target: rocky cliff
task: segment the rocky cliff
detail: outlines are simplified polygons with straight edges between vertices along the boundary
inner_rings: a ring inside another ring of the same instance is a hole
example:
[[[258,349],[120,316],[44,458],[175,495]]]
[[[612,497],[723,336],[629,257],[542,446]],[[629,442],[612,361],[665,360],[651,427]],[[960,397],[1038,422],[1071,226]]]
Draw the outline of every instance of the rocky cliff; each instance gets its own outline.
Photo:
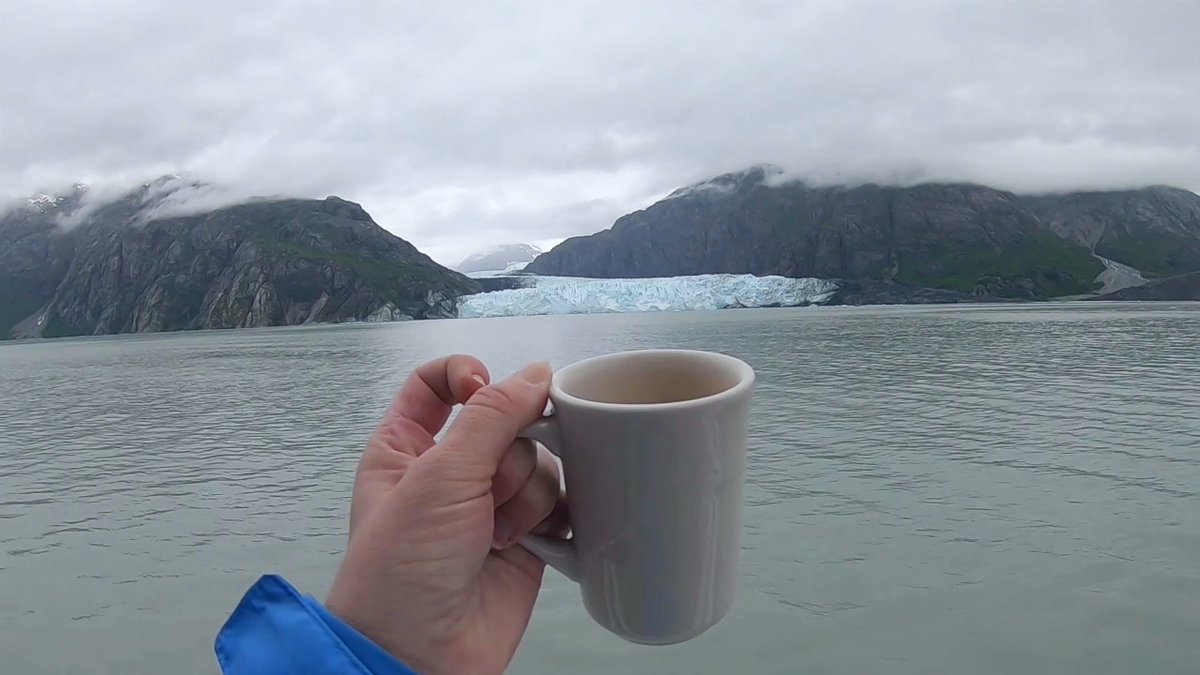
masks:
[[[378,321],[454,316],[456,297],[480,290],[475,282],[436,264],[410,244],[380,228],[359,205],[334,197],[321,200],[262,200],[186,215],[172,215],[162,208],[163,185],[159,181],[99,207],[87,203],[81,188],[64,197],[35,201],[0,217],[0,337],[27,337],[290,325],[319,322]]]
[[[886,282],[889,286],[860,285],[865,291],[884,287],[889,298],[905,296],[916,302],[956,297],[929,293],[919,288],[941,289],[978,298],[1041,298],[1090,293],[1100,287],[1095,278],[1106,268],[1091,252],[1148,271],[1200,269],[1200,196],[1163,187],[1131,192],[1024,197],[978,185],[936,184],[912,186],[811,187],[799,182],[781,182],[767,169],[762,167],[723,176],[678,191],[646,209],[619,218],[610,230],[568,240],[534,261],[525,270],[541,274],[604,277],[646,277],[725,272]]]

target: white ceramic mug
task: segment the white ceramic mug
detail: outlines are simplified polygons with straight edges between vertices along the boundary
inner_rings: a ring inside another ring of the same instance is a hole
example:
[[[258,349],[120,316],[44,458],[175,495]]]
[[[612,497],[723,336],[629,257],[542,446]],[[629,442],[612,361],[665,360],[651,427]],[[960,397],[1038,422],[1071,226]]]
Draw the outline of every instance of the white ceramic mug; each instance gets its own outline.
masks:
[[[747,428],[755,373],[744,361],[723,354],[683,350],[649,350],[610,354],[575,363],[556,372],[549,391],[555,411],[522,434],[541,443],[562,459],[572,534],[568,540],[530,535],[521,544],[581,586],[584,605],[595,621],[622,638],[638,643],[664,645],[692,639],[720,621],[733,602],[740,545]]]

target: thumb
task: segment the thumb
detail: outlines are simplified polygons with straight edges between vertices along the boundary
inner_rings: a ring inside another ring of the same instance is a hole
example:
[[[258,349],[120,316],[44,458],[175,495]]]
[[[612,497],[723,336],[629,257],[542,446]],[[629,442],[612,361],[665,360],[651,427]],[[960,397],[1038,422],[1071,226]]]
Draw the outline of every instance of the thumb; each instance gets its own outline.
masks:
[[[455,463],[471,473],[470,478],[491,479],[495,474],[502,458],[519,433],[539,419],[543,414],[546,406],[551,375],[550,365],[544,363],[536,363],[527,366],[503,381],[478,389],[467,401],[451,427],[432,451],[442,455],[455,455]]]

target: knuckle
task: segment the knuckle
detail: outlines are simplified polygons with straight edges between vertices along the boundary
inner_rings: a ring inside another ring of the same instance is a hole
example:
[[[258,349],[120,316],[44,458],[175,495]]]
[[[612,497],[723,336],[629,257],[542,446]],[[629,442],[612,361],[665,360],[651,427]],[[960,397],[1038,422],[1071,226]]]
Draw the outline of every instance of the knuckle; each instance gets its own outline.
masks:
[[[418,460],[410,473],[421,478],[420,483],[432,489],[445,489],[449,486],[476,482],[482,468],[475,456],[469,453],[450,453],[440,452],[425,454]],[[486,490],[487,487],[485,483],[481,489]]]
[[[532,445],[527,439],[516,439],[506,452],[493,479],[493,491],[499,500],[507,500],[521,491],[530,479],[536,468],[536,461]]]
[[[512,516],[521,526],[526,531],[530,530],[552,513],[558,501],[558,489],[556,483],[551,483],[541,471],[537,471],[528,477],[509,502],[505,503],[501,508]]]
[[[476,369],[482,366],[481,362],[473,356],[461,353],[456,353],[447,357],[447,365],[453,369],[460,371],[467,371]]]
[[[539,496],[534,508],[532,510],[532,520],[531,527],[542,521],[550,515],[554,509],[555,501],[554,497],[543,494]]]
[[[556,480],[545,472],[538,470],[529,480],[522,491],[523,502],[534,523],[538,522],[550,514],[554,507],[558,496],[558,485]]]
[[[529,478],[536,468],[536,457],[535,452],[531,444],[527,439],[519,438],[510,445],[500,463],[497,475],[513,482],[518,487],[522,486]]]
[[[531,530],[550,515],[554,507],[554,501],[539,494],[531,497],[525,501],[523,510],[524,514],[522,519],[525,530]]]
[[[515,400],[506,392],[498,387],[490,385],[481,388],[473,395],[466,405],[482,412],[505,417],[512,415],[517,408]]]
[[[446,370],[452,372],[462,370],[469,366],[466,355],[458,354],[453,354],[445,358],[445,366]]]

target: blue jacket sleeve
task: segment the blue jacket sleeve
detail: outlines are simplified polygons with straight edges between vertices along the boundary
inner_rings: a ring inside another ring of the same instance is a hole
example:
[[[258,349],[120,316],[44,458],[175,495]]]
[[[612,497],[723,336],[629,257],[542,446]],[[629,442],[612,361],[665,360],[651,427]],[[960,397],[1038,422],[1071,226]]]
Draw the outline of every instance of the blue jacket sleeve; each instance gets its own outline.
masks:
[[[417,675],[377,645],[330,613],[311,597],[303,596],[284,579],[274,575],[266,575],[250,588],[218,634],[215,647],[218,662],[225,675],[273,675],[277,674],[310,675],[342,674],[361,675]]]

